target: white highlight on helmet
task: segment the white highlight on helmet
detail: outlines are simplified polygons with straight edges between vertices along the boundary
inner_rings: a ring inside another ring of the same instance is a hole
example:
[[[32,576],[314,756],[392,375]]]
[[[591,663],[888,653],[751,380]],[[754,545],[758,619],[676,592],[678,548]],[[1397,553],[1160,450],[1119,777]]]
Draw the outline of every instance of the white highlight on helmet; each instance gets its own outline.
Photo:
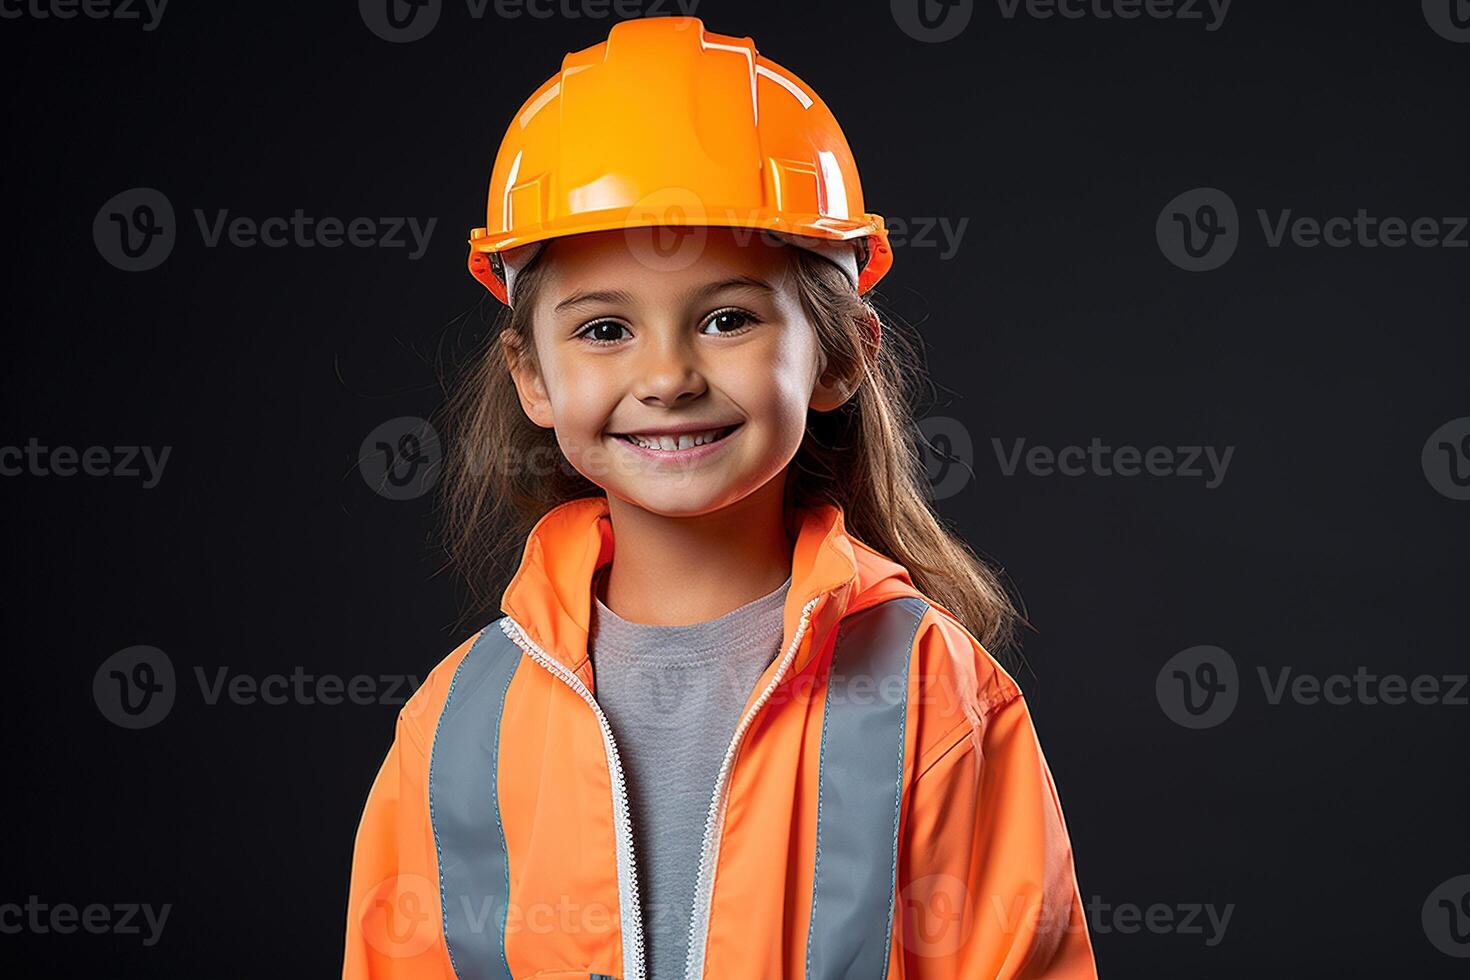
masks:
[[[834,154],[826,150],[820,150],[817,155],[823,175],[826,192],[827,213],[831,217],[847,220],[850,216],[844,178],[839,164]]]
[[[755,70],[757,75],[768,78],[780,85],[793,95],[802,105],[803,109],[810,109],[814,101],[808,96],[790,79],[763,65],[757,65]]]

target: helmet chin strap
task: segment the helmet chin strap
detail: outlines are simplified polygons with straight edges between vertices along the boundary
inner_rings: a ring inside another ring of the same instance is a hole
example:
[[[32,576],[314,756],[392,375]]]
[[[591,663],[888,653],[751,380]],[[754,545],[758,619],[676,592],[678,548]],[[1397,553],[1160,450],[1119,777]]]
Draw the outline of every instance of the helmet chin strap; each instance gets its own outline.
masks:
[[[766,234],[794,246],[804,248],[834,263],[846,273],[854,289],[858,288],[860,267],[859,262],[859,251],[866,253],[866,242],[862,239],[841,241],[816,238],[776,231],[756,232]],[[511,248],[497,254],[503,266],[503,276],[510,305],[514,305],[514,289],[516,276],[539,254],[547,242],[541,241]]]

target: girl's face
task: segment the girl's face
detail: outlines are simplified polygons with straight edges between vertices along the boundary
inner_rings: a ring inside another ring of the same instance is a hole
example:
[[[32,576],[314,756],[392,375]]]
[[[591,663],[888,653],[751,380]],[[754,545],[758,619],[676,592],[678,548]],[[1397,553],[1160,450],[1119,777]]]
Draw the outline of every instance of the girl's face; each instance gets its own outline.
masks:
[[[784,245],[772,246],[752,231],[709,228],[690,232],[705,237],[696,259],[671,269],[632,233],[609,231],[553,240],[537,261],[547,264],[536,299],[533,336],[540,372],[508,350],[521,404],[534,424],[554,428],[559,447],[578,471],[612,496],[664,516],[698,516],[731,505],[783,473],[803,439],[808,408],[826,412],[841,405],[850,393],[838,379],[823,379],[827,359],[801,306]]]

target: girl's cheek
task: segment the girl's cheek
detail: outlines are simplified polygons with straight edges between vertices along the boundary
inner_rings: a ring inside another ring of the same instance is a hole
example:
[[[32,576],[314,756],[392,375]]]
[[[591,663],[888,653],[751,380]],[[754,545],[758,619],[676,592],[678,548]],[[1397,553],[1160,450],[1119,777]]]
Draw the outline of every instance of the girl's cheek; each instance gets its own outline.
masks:
[[[800,413],[803,419],[814,388],[813,379],[816,373],[816,366],[805,359],[792,358],[768,373],[772,380],[773,391],[770,398]]]
[[[546,376],[548,380],[548,391],[571,412],[580,413],[596,402],[605,385],[594,363],[572,356],[556,354],[546,366]]]
[[[601,426],[606,421],[603,417],[614,407],[620,392],[620,387],[615,377],[609,377],[598,371],[585,369],[573,374],[569,394],[576,410],[586,423]]]
[[[559,429],[557,433],[557,442],[562,454],[582,474],[595,482],[605,480],[609,474],[608,448],[602,445],[595,435],[564,431]]]

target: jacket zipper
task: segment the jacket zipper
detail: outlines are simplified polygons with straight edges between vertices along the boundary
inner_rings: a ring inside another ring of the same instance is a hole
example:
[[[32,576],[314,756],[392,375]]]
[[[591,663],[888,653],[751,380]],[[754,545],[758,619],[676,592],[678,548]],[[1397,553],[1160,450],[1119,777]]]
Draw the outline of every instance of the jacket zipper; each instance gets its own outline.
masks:
[[[501,622],[501,630],[533,660],[569,685],[594,711],[600,726],[606,750],[613,790],[614,815],[618,844],[617,860],[620,885],[619,892],[620,917],[624,926],[622,933],[624,970],[624,980],[645,980],[645,952],[641,909],[625,778],[620,759],[607,718],[583,682],[561,662],[550,656],[532,641],[518,623],[507,615]]]
[[[718,774],[705,826],[687,949],[685,980],[702,980],[712,896],[713,879],[728,801],[728,785],[735,755],[749,726],[784,677],[810,621],[810,614],[820,599],[820,595],[806,602],[791,642],[771,680],[737,727]]]

